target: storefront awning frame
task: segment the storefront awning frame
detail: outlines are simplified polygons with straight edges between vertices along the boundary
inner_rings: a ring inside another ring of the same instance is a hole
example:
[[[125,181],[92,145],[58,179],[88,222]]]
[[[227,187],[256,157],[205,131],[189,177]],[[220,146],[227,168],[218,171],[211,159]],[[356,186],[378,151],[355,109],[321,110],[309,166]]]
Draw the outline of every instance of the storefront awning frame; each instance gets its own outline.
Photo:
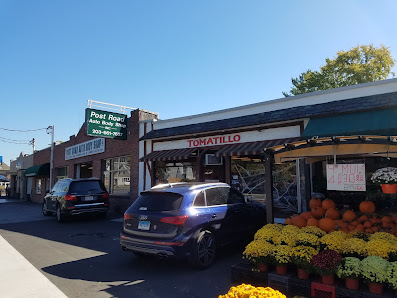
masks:
[[[196,157],[198,156],[197,152],[199,148],[186,148],[182,149],[164,150],[158,151],[154,151],[148,154],[141,158],[140,159],[141,162],[156,161],[166,161],[179,160],[183,160],[187,159],[191,157]]]

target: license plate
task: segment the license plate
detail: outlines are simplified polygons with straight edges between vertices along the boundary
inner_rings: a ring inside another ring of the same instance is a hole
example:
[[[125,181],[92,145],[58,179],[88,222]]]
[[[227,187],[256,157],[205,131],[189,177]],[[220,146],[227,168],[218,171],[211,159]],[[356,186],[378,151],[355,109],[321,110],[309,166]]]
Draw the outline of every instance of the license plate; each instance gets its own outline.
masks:
[[[84,201],[93,201],[94,199],[94,197],[92,196],[86,196],[84,199]]]
[[[143,230],[149,230],[150,228],[150,221],[139,221],[138,228],[138,229]]]

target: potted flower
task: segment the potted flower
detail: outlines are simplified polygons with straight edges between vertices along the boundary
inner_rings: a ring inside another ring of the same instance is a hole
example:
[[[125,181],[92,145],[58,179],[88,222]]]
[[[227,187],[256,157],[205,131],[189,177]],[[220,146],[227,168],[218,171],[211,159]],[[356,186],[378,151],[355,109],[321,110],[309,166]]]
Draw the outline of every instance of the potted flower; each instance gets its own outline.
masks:
[[[277,290],[274,289],[269,287],[263,288],[265,287],[255,287],[249,284],[243,284],[245,283],[236,286],[232,286],[229,290],[228,293],[224,295],[220,295],[219,298],[238,297],[247,297],[258,298],[262,297],[277,298],[286,298],[286,296]]]
[[[345,257],[351,257],[358,258],[362,259],[363,257],[367,256],[366,247],[367,242],[359,238],[348,238],[350,239],[346,239],[343,243],[342,250],[342,255]]]
[[[337,271],[337,276],[340,278],[345,279],[345,282],[346,288],[353,290],[357,290],[359,287],[359,279],[361,276],[361,263],[360,259],[353,257],[345,257],[347,258],[343,258],[341,263]]]
[[[268,271],[268,265],[272,260],[272,253],[275,246],[264,240],[254,240],[247,245],[243,253],[243,258],[248,259],[250,263],[256,266],[258,270],[264,272]]]
[[[305,246],[301,245],[293,248],[292,249],[291,261],[297,266],[298,270],[298,278],[301,279],[307,279],[309,278],[310,270],[310,262],[313,256],[317,255],[318,254],[318,250],[314,248],[309,246]]]
[[[381,185],[383,193],[396,193],[397,191],[397,168],[393,167],[384,167],[386,168],[381,168],[377,170],[372,174],[371,179],[372,182]]]
[[[320,275],[323,283],[327,285],[333,285],[335,281],[334,276],[340,264],[341,264],[342,258],[340,254],[333,250],[329,249],[323,251],[316,255],[312,257],[310,264],[313,271]]]
[[[368,282],[368,286],[371,293],[378,294],[383,294],[383,283],[387,282],[387,274],[390,264],[389,262],[378,256],[369,256],[362,260],[361,264],[362,272],[362,276],[365,281]]]
[[[287,267],[288,265],[291,261],[292,249],[290,246],[286,245],[279,245],[274,248],[272,255],[272,260],[276,267],[276,271],[278,275],[279,274],[283,275],[287,273]]]
[[[397,296],[397,262],[392,262],[388,268],[387,273],[387,281],[391,288],[393,288],[395,291]]]

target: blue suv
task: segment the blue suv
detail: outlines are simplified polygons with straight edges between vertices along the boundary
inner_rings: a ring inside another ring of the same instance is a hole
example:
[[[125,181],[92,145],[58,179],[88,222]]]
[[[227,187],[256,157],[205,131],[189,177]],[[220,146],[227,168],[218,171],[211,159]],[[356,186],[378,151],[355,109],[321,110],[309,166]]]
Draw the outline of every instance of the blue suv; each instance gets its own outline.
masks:
[[[149,190],[142,192],[135,202],[125,211],[123,229],[120,235],[120,243],[123,250],[131,251],[138,255],[152,255],[162,258],[174,257],[188,259],[195,268],[206,268],[211,266],[215,259],[217,247],[222,245],[247,239],[247,236],[251,236],[266,223],[266,210],[262,204],[254,202],[247,202],[242,194],[225,183],[175,183],[156,186]]]

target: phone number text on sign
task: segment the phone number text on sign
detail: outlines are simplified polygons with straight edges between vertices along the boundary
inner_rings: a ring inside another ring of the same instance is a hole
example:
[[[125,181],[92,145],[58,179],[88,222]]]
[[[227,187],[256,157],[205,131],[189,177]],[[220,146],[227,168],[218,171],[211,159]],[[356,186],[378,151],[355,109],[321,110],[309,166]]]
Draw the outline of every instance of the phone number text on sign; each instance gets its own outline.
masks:
[[[123,135],[123,133],[121,132],[113,132],[105,130],[104,131],[95,129],[92,129],[92,133],[95,134],[103,135],[108,136],[122,137]]]
[[[327,190],[348,191],[366,191],[365,170],[365,164],[327,164]]]

